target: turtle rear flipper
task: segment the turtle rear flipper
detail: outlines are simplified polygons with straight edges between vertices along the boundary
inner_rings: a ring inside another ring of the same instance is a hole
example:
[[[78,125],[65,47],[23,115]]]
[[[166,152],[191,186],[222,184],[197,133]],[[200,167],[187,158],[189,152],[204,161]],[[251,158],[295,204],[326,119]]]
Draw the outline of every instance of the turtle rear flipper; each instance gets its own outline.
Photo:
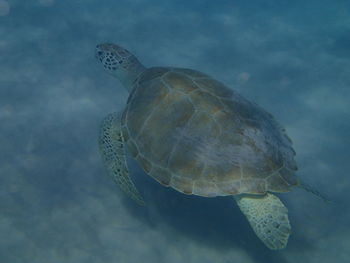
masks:
[[[239,207],[248,220],[255,233],[268,248],[275,250],[282,249],[286,247],[291,230],[288,217],[288,211],[279,198],[274,195],[268,193],[263,196],[256,196],[248,195],[250,196],[235,197]]]
[[[102,122],[100,130],[99,141],[99,146],[100,152],[102,156],[103,161],[108,173],[113,179],[116,184],[131,198],[141,205],[145,204],[142,197],[136,188],[129,176],[126,160],[126,156],[123,136],[121,130],[121,113],[113,113],[108,115]]]

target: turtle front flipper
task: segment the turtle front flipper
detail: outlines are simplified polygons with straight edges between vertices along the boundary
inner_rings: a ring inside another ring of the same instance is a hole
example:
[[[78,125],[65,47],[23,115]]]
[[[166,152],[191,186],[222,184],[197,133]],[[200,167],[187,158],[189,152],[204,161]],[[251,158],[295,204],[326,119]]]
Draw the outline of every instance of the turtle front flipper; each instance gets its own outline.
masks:
[[[268,193],[263,196],[258,196],[246,195],[235,197],[239,207],[246,217],[257,236],[259,237],[268,248],[275,250],[282,249],[286,247],[291,230],[291,227],[288,218],[288,211],[279,198],[274,195]]]
[[[121,113],[112,113],[107,116],[102,122],[100,130],[99,141],[99,147],[102,157],[103,161],[108,173],[119,186],[125,193],[139,204],[144,206],[144,202],[142,197],[136,188],[129,176],[126,160],[126,154],[125,150],[124,141],[121,129]]]

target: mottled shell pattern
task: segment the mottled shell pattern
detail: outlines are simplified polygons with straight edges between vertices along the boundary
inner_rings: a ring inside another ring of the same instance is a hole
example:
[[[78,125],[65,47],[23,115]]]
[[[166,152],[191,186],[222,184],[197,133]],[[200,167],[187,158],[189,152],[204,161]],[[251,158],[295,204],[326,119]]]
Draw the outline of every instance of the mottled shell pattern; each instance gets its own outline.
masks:
[[[235,195],[241,193],[262,194],[268,191],[277,192],[288,192],[291,186],[299,184],[298,180],[294,173],[297,168],[294,158],[295,153],[290,140],[281,127],[271,115],[257,105],[250,102],[234,91],[205,74],[189,69],[155,67],[148,69],[138,77],[130,94],[122,119],[122,130],[128,149],[141,166],[143,170],[163,185],[170,186],[183,193],[208,197],[215,196]]]

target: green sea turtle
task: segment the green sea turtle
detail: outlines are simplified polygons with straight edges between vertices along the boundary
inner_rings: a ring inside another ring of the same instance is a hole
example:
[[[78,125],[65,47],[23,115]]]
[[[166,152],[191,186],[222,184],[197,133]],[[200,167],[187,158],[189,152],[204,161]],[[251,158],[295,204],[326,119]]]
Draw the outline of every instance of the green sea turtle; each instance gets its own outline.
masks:
[[[169,186],[182,193],[208,197],[232,195],[253,229],[266,246],[271,249],[281,249],[286,246],[291,229],[288,217],[288,211],[279,198],[270,192],[288,192],[294,186],[300,186],[300,180],[294,175],[297,168],[291,141],[284,130],[270,114],[257,105],[249,101],[220,82],[201,72],[189,69],[170,67],[157,67],[147,68],[142,65],[135,56],[125,49],[115,44],[105,43],[96,46],[95,55],[109,73],[118,78],[130,94],[125,109],[118,113],[109,114],[102,122],[99,140],[100,150],[109,174],[125,193],[141,205],[144,201],[129,177],[125,154],[126,147],[146,173],[165,186]]]

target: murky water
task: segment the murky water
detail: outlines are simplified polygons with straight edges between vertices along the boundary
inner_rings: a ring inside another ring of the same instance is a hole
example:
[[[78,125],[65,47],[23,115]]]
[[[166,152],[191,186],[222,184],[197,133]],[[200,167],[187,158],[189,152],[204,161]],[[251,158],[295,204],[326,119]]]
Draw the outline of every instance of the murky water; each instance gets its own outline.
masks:
[[[198,263],[259,262],[331,262],[344,263],[350,261],[350,211],[346,193],[350,187],[349,172],[350,88],[350,1],[344,1],[218,1],[168,1],[124,0],[118,1],[24,0],[0,0],[0,236],[0,262],[105,262],[131,263],[136,262]],[[294,144],[300,177],[331,199],[332,203],[326,203],[300,188],[279,196],[288,208],[292,232],[286,249],[272,252],[258,239],[231,197],[206,198],[184,195],[170,188],[164,187],[144,173],[134,160],[128,159],[130,174],[147,204],[142,208],[128,198],[107,175],[99,155],[97,140],[101,121],[108,113],[123,110],[129,95],[117,79],[105,73],[94,57],[95,44],[107,41],[117,43],[132,51],[145,66],[170,66],[190,68],[202,71],[219,80],[273,114],[286,129]]]

